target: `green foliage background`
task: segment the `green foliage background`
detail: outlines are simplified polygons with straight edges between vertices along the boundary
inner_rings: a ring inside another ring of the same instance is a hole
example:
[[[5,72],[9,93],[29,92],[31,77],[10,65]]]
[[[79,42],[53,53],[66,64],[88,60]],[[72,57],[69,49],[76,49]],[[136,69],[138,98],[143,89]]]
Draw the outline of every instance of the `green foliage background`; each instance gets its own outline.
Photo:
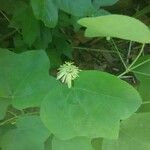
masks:
[[[79,149],[86,150],[150,150],[150,96],[149,92],[150,84],[150,57],[149,52],[150,35],[149,24],[150,2],[145,0],[141,3],[135,0],[73,0],[0,0],[0,150],[75,150]],[[74,61],[82,70],[77,79],[73,83],[73,87],[70,89],[63,84],[56,80],[57,68],[66,61]],[[86,27],[85,35],[82,34]],[[95,67],[90,67],[93,62]],[[127,8],[131,10],[126,12]],[[132,17],[124,16],[128,15]]]

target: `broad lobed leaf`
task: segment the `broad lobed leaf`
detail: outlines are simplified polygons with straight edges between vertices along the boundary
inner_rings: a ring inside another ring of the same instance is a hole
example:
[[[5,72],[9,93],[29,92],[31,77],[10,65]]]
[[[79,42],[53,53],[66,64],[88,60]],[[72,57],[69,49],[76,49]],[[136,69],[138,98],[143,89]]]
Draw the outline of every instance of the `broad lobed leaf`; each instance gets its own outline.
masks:
[[[120,120],[128,118],[129,116],[137,110],[141,103],[141,98],[136,90],[130,85],[114,76],[107,73],[96,71],[82,71],[79,76],[80,76],[75,82],[73,88],[69,89],[63,86],[58,87],[45,97],[45,99],[42,103],[41,108],[41,118],[44,123],[51,132],[57,137],[61,139],[69,139],[78,136],[85,136],[90,138],[103,137],[111,139],[116,139],[118,136],[119,128],[119,124]]]
[[[2,83],[0,86],[0,97],[3,98],[12,100],[12,103],[15,108],[20,109],[31,107],[39,106],[41,102],[47,93],[48,93],[58,84],[55,79],[51,76],[49,76],[49,72],[48,72],[50,65],[49,59],[48,58],[46,54],[43,50],[31,51],[24,52],[20,54],[16,54],[10,51],[2,49],[0,49],[0,63],[1,67],[0,78],[0,82]]]

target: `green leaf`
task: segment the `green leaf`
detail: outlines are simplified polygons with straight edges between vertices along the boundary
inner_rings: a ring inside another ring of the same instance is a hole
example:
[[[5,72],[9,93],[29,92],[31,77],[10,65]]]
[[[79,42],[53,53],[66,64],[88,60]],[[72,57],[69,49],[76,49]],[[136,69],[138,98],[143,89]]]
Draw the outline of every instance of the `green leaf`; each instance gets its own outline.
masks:
[[[36,150],[44,150],[44,143],[49,136],[50,134],[48,130],[45,127],[38,116],[29,116],[27,117],[22,117],[17,120],[17,128],[12,130],[10,130],[4,134],[0,142],[0,144],[2,148],[2,150]]]
[[[140,105],[142,101],[137,91],[131,86],[125,82],[114,76],[110,74],[102,72],[96,71],[83,71],[79,74],[79,78],[75,80],[74,86],[70,90],[66,87],[62,86],[54,89],[51,93],[47,95],[41,105],[41,118],[44,123],[51,132],[57,137],[61,139],[69,139],[78,136],[83,136],[91,138],[101,137],[105,137],[111,139],[118,138],[119,124],[120,120],[128,118],[131,114],[135,112]]]
[[[15,28],[19,28],[18,27],[22,29],[23,41],[30,46],[31,46],[38,36],[40,31],[39,21],[35,18],[31,8],[25,5],[26,6],[22,5],[24,6],[22,7],[17,8],[14,12],[13,18],[12,18],[10,26]]]
[[[74,0],[76,1],[70,0],[55,0],[56,5],[62,10],[66,12],[75,16],[87,16],[90,12],[92,8],[91,0]]]
[[[53,2],[52,0],[31,0],[31,5],[33,9],[34,15],[35,15],[37,19],[42,20],[47,27],[52,27],[52,28],[56,26],[58,19],[58,12],[57,8]]]
[[[51,48],[47,50],[47,55],[48,53],[49,58],[51,61],[51,69],[58,68],[62,63],[61,56],[62,52],[57,50],[58,49]]]
[[[38,37],[34,43],[35,48],[38,49],[46,49],[51,41],[52,41],[52,33],[51,29],[46,27],[47,26],[42,25],[40,29],[40,33],[39,33]]]
[[[127,120],[126,120],[121,123],[121,126],[119,138],[118,140],[107,140],[107,139],[103,141],[103,146],[102,150],[149,150],[150,148],[150,113],[143,113],[139,114],[136,114],[132,116],[132,117]]]
[[[82,149],[83,150],[93,150],[92,147],[91,143],[91,139],[90,139],[83,137],[77,137],[73,139],[69,140],[64,140],[66,141],[60,140],[54,137],[54,139],[52,141],[52,150],[78,150]]]
[[[83,26],[87,27],[85,34],[85,36],[90,37],[100,37],[98,36],[107,37],[114,37],[123,39],[128,40],[144,43],[150,43],[150,31],[148,27],[144,24],[138,20],[134,18],[128,16],[120,15],[105,15],[107,16],[94,17],[84,18],[79,20],[78,23]]]
[[[4,119],[7,109],[7,108],[10,103],[10,101],[6,99],[2,98],[0,98],[0,120]]]
[[[133,69],[133,71],[135,74],[135,75],[140,82],[138,86],[138,90],[142,97],[144,101],[150,101],[150,94],[149,90],[150,86],[150,55],[148,55],[140,57],[133,67],[137,66],[137,68]]]
[[[60,53],[65,55],[66,56],[70,58],[72,58],[72,50],[73,52],[72,45],[69,43],[68,43],[66,39],[63,38],[65,37],[59,37],[61,38],[57,37],[53,37],[54,41],[53,39],[53,43],[54,43],[56,48]]]
[[[114,5],[117,1],[120,1],[118,0],[93,0],[93,5],[96,7],[101,7]]]
[[[1,67],[0,78],[0,97],[5,98],[12,100],[12,103],[15,108],[20,109],[26,108],[29,107],[39,106],[44,97],[47,93],[51,91],[52,87],[53,89],[57,83],[55,79],[49,75],[48,71],[50,66],[49,60],[46,54],[43,50],[32,51],[28,51],[20,54],[16,54],[10,51],[2,49],[0,49],[0,63]]]

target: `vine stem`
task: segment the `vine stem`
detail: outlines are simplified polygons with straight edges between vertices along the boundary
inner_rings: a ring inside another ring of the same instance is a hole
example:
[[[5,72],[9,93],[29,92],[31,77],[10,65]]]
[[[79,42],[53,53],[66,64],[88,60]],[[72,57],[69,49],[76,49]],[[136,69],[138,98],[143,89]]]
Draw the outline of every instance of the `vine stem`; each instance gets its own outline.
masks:
[[[146,44],[143,44],[141,49],[139,53],[132,63],[128,66],[126,70],[118,76],[120,78],[121,77],[132,70],[134,68],[135,70],[135,67],[132,68],[132,67],[137,61],[141,55],[144,49],[145,45]]]

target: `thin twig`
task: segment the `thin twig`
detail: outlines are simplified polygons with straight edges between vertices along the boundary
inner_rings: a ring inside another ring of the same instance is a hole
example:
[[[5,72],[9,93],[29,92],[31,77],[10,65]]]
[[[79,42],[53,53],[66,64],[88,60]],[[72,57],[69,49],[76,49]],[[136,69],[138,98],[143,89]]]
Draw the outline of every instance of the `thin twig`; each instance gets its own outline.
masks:
[[[13,116],[15,117],[9,118],[9,119],[4,121],[0,123],[0,127],[1,126],[10,122],[18,118],[19,117]]]
[[[143,52],[145,44],[143,44],[141,49],[138,55],[134,60],[129,67],[130,68],[135,64]]]
[[[0,12],[8,22],[8,23],[12,22],[10,20],[2,10],[0,10]],[[18,33],[21,34],[21,33],[18,28],[15,28]]]
[[[81,47],[72,47],[75,49],[83,50],[90,51],[103,52],[116,53],[118,52],[115,51],[104,50],[91,48]]]
[[[147,60],[146,60],[140,63],[139,64],[132,67],[131,70],[135,69],[141,66],[142,65],[143,65],[148,62],[150,62],[150,59],[149,59]]]
[[[130,72],[132,67],[137,61],[141,55],[144,50],[144,48],[145,44],[143,44],[141,49],[138,55],[137,56],[134,60],[125,71],[118,76],[119,78],[126,74],[126,73]]]
[[[120,59],[122,63],[126,70],[127,67],[125,61],[124,61],[118,48],[113,39],[110,40],[112,41],[114,48],[115,48]]]
[[[127,65],[129,62],[130,55],[131,53],[132,45],[132,41],[130,41],[128,50],[126,63]]]
[[[134,73],[143,75],[148,76],[150,76],[150,74],[137,71],[131,71]]]
[[[4,16],[6,20],[10,23],[10,20],[9,19],[1,9],[0,12],[3,16]]]

